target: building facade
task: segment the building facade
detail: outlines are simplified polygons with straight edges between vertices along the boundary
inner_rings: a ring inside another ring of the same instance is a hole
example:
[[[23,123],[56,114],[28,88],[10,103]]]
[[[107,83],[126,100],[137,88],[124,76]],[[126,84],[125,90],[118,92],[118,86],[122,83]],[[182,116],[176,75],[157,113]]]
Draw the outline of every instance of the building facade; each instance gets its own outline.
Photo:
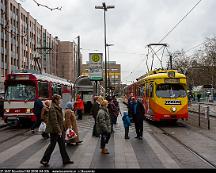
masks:
[[[59,41],[58,47],[57,66],[58,66],[57,71],[57,75],[60,77],[65,78],[72,81],[72,82],[76,82],[75,81],[78,76],[78,65],[81,66],[82,60],[81,55],[80,58],[80,64],[78,64],[78,58],[77,53],[78,49],[77,45],[73,42],[65,41]]]
[[[65,65],[64,72],[59,71],[57,70],[62,67],[61,60],[62,58],[67,59],[62,55],[57,52],[68,51],[74,52],[71,54],[75,54],[73,42],[70,46],[66,45],[68,49],[64,48],[65,42],[61,42],[58,37],[54,37],[40,24],[31,16],[29,12],[22,8],[21,4],[16,2],[15,0],[0,0],[1,15],[0,22],[1,23],[0,32],[0,39],[1,37],[0,46],[1,50],[0,57],[0,90],[2,90],[4,86],[4,81],[7,74],[17,70],[25,69],[36,70],[41,72],[45,72],[50,74],[57,75],[67,78],[69,80],[74,80],[74,76],[71,76],[70,72],[74,73],[72,70],[74,65],[71,61],[75,60],[75,55],[70,55],[68,58],[70,65],[68,66],[69,70]],[[61,66],[58,68],[58,64]]]
[[[107,83],[109,89],[113,91],[118,92],[120,91],[121,77],[121,64],[117,64],[116,61],[108,61],[107,64],[107,81],[108,85]],[[89,72],[88,74],[89,68],[89,63],[87,60],[86,64],[82,64],[82,75],[88,76]],[[103,76],[105,76],[105,66],[103,63]],[[104,80],[100,84],[104,86]],[[104,77],[102,78],[104,79]]]

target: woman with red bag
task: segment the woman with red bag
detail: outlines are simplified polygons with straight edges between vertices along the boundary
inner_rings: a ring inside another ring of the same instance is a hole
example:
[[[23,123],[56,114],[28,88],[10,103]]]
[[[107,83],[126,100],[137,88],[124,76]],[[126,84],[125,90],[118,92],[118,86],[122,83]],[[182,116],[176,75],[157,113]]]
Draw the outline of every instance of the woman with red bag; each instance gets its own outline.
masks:
[[[77,136],[74,138],[74,142],[69,143],[73,145],[74,144],[76,144],[77,145],[83,142],[84,141],[80,141],[79,138],[78,128],[76,118],[74,112],[72,111],[73,107],[73,103],[71,102],[67,102],[65,111],[65,120],[64,125],[66,130],[70,128],[72,128],[76,134]]]

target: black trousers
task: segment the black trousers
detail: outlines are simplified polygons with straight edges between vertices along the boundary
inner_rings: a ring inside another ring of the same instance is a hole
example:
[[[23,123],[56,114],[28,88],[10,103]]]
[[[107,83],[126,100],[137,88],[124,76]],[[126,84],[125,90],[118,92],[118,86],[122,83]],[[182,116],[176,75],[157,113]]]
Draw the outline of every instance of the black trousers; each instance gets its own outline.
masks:
[[[110,133],[102,133],[101,136],[101,149],[104,149],[106,144],[108,144],[110,137]]]
[[[128,136],[129,131],[129,127],[126,127],[125,130],[125,138],[130,136]]]
[[[99,137],[99,135],[96,128],[96,119],[94,117],[94,124],[93,129],[92,136]]]
[[[48,147],[45,152],[43,157],[42,160],[43,161],[49,162],[51,155],[55,148],[57,141],[59,146],[61,156],[64,163],[65,162],[66,162],[70,160],[70,159],[66,151],[64,138],[63,134],[62,136],[60,136],[57,134],[51,133],[50,136],[50,143]]]
[[[82,120],[82,110],[77,109],[79,110],[77,110],[78,120]]]
[[[142,137],[143,135],[143,120],[141,120],[136,122],[135,121],[135,126],[137,137]]]

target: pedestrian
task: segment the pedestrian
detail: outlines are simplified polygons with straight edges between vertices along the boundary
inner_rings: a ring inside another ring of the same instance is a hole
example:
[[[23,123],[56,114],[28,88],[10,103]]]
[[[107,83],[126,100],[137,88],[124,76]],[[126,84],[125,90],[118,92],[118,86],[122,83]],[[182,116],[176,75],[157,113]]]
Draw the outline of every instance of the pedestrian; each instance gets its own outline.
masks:
[[[47,127],[48,123],[48,117],[50,106],[50,101],[48,100],[47,99],[44,103],[44,107],[42,108],[41,115],[41,122],[44,122],[46,125]],[[46,128],[45,132],[42,132],[42,137],[46,139],[50,137],[49,136],[47,128]]]
[[[129,134],[128,136],[129,130],[129,126],[131,126],[131,121],[128,115],[128,112],[124,111],[123,116],[122,118],[125,130],[125,139],[129,139]]]
[[[81,120],[82,120],[82,115],[84,111],[84,103],[79,94],[78,94],[76,98],[76,102],[75,103],[74,108],[77,114],[78,118],[76,119]]]
[[[98,112],[102,101],[104,100],[102,96],[94,96],[94,101],[91,111],[92,117],[93,115],[94,121],[95,123],[94,123],[92,136],[99,137],[99,133],[98,135],[96,129],[96,120],[97,114]]]
[[[48,127],[47,127],[50,134],[50,143],[45,152],[40,162],[40,163],[46,167],[49,166],[49,162],[51,155],[55,148],[57,141],[59,146],[61,156],[63,161],[63,165],[68,164],[73,164],[73,161],[71,161],[66,151],[64,137],[65,137],[64,133],[63,116],[62,107],[61,109],[60,104],[61,96],[57,94],[54,94],[52,100],[52,102],[51,107],[49,111],[48,122]]]
[[[131,118],[133,122],[132,116],[133,118],[133,100],[132,102],[133,93],[130,93],[130,95],[127,102],[128,114],[128,115],[130,118],[130,120]]]
[[[108,103],[108,107],[107,107],[109,112],[111,123],[111,133],[114,133],[113,126],[114,122],[115,124],[117,113],[116,114],[117,110],[117,109],[113,101],[111,96],[108,96],[107,99]]]
[[[135,97],[132,97],[133,107],[133,119],[135,124],[136,134],[137,136],[135,138],[142,140],[143,134],[143,125],[145,110],[143,105],[141,101],[140,100],[136,100]]]
[[[101,136],[101,145],[100,143],[101,153],[104,154],[109,154],[108,149],[104,147],[108,144],[110,138],[111,130],[111,123],[109,113],[107,108],[108,104],[108,102],[107,100],[103,100],[101,103],[101,106],[98,112],[96,120],[96,127],[97,131]]]
[[[65,117],[64,126],[66,131],[68,128],[72,128],[76,134],[77,136],[74,140],[74,142],[69,143],[73,145],[75,145],[73,144],[77,145],[83,142],[84,141],[80,141],[79,138],[79,136],[78,127],[75,114],[73,110],[72,112],[73,107],[73,103],[71,102],[67,102],[65,111]]]
[[[120,109],[119,104],[117,100],[115,94],[112,99],[116,109],[115,112],[116,115],[115,116],[113,122],[113,124],[117,124],[117,119],[120,112]]]
[[[197,95],[198,102],[200,102],[201,94],[199,92]]]
[[[34,135],[35,131],[34,130],[37,125],[38,127],[41,122],[41,112],[44,106],[42,101],[40,99],[36,99],[34,103],[34,106],[33,111],[35,115],[33,116],[32,117],[33,124],[32,125],[31,130]]]

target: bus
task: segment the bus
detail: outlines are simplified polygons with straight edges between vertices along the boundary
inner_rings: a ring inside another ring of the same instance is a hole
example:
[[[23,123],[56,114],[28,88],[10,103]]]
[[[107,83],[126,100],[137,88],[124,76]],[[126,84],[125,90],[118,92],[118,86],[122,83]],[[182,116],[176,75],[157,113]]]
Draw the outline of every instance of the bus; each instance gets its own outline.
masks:
[[[44,73],[41,74],[24,72],[17,73],[7,74],[4,84],[5,86],[4,110],[4,121],[10,125],[16,125],[21,124],[25,122],[33,122],[35,119],[35,115],[33,109],[35,100],[39,99],[43,101],[52,99],[53,94],[58,94],[62,96],[62,100],[61,104],[62,108],[67,102],[72,100],[73,96],[73,84],[65,79]]]

